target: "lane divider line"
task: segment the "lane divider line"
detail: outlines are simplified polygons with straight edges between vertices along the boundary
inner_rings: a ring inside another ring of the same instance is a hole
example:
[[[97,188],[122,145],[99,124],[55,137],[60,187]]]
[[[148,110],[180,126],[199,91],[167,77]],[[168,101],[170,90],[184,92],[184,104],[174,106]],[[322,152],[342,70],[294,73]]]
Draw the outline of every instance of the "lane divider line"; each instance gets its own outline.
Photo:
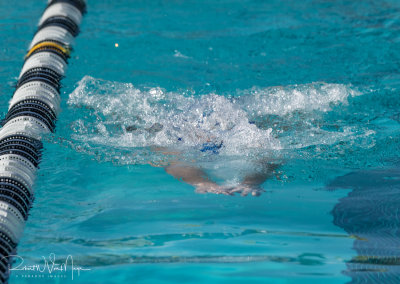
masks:
[[[38,24],[38,29],[29,47],[13,96],[10,101],[8,112],[2,122],[2,127],[0,131],[0,283],[7,283],[9,276],[9,271],[12,261],[12,255],[16,255],[17,245],[20,239],[34,199],[34,185],[37,171],[42,155],[42,148],[41,135],[55,131],[57,117],[60,111],[60,81],[64,78],[74,39],[79,34],[79,26],[86,11],[86,4],[84,0],[49,0],[46,8]]]

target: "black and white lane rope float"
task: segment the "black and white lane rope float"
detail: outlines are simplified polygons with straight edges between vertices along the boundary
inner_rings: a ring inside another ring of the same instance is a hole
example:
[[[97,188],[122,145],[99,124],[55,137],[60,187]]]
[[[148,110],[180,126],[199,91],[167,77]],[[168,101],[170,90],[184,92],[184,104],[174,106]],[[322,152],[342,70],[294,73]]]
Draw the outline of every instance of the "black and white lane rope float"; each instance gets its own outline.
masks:
[[[0,131],[0,279],[1,283],[7,282],[12,261],[12,256],[16,254],[16,247],[21,236],[34,198],[34,183],[42,152],[41,136],[46,133],[53,132],[55,128],[55,123],[60,110],[60,81],[65,74],[74,38],[78,35],[82,17],[86,10],[86,4],[84,0],[50,0],[39,22],[38,29],[29,47],[16,87],[14,94],[10,102],[8,112],[2,123],[2,127]]]

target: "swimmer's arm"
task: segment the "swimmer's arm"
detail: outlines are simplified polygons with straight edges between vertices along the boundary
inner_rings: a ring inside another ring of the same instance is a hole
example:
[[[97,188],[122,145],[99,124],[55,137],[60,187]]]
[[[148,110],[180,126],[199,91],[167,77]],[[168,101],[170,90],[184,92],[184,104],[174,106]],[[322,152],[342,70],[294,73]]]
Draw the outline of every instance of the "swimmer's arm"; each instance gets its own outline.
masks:
[[[179,180],[181,180],[187,183],[195,186],[195,185],[203,183],[209,183],[210,181],[205,172],[201,169],[197,167],[192,166],[182,162],[176,161],[174,162],[173,162],[165,168],[166,172],[174,177]]]
[[[218,194],[231,194],[227,190],[210,179],[207,175],[201,168],[190,165],[179,161],[176,161],[165,167],[166,172],[171,175],[175,178],[193,186],[196,188],[196,192],[203,193],[210,192]]]
[[[170,151],[172,150],[166,147],[152,146],[151,150],[155,152],[159,152],[167,156],[172,156],[175,158],[171,161],[167,161],[165,164],[159,163],[156,165],[150,162],[150,165],[157,167],[164,167],[165,171],[172,176],[177,179],[182,181],[195,187],[197,192],[202,193],[210,192],[220,194],[231,194],[225,188],[219,185],[210,179],[204,171],[200,168],[181,161],[178,159],[182,154],[182,152]]]

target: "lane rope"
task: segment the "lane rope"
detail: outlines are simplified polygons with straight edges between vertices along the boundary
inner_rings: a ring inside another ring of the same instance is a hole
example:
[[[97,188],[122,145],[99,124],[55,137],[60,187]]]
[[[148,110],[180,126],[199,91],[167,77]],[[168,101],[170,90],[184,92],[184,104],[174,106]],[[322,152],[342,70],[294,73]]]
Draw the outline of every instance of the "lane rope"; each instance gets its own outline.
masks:
[[[58,114],[60,110],[60,94],[61,82],[66,71],[74,39],[79,34],[79,26],[86,11],[86,3],[82,0],[50,0],[38,24],[38,28],[30,45],[12,98],[9,103],[8,112],[2,122],[2,127],[0,131],[0,283],[6,283],[9,277],[9,268],[12,262],[12,255],[16,255],[17,245],[20,239],[34,199],[34,184],[38,167],[41,159],[43,146],[41,140],[42,135],[54,131]]]

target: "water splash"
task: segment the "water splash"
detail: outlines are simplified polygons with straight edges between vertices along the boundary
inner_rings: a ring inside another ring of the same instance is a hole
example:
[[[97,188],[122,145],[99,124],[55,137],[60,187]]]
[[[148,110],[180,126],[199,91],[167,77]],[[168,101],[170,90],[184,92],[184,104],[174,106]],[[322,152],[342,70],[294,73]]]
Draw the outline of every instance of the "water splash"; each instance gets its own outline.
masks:
[[[243,157],[277,156],[282,149],[293,149],[320,144],[331,144],[353,136],[356,130],[348,128],[329,130],[314,123],[338,104],[347,104],[347,98],[361,94],[348,85],[322,83],[264,88],[255,88],[227,96],[215,94],[197,95],[189,91],[179,92],[168,92],[158,88],[139,89],[128,83],[113,82],[86,76],[78,83],[77,87],[69,96],[68,105],[80,113],[72,124],[72,140],[79,141],[86,152],[94,152],[107,160],[113,159],[125,164],[155,162],[163,159],[160,154],[151,150],[157,147],[165,147],[185,153],[184,157],[200,159],[216,151],[204,151],[209,144],[214,150],[218,148],[218,153],[226,157]]]

